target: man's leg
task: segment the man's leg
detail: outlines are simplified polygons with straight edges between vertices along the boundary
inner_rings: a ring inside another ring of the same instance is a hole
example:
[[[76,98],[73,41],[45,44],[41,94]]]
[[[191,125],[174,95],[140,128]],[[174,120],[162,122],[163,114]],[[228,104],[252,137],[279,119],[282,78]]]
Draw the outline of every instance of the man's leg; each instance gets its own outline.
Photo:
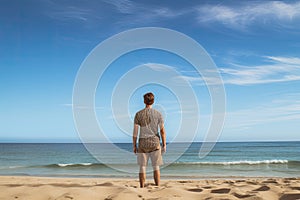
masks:
[[[145,186],[146,174],[146,166],[140,166],[139,179],[141,189],[142,188]]]
[[[155,185],[158,186],[160,185],[160,171],[159,166],[153,166],[153,174]]]
[[[150,158],[151,158],[152,165],[153,169],[153,175],[154,181],[156,186],[159,186],[160,184],[160,168],[159,166],[163,164],[161,153],[161,150],[156,150],[158,151],[151,152]]]

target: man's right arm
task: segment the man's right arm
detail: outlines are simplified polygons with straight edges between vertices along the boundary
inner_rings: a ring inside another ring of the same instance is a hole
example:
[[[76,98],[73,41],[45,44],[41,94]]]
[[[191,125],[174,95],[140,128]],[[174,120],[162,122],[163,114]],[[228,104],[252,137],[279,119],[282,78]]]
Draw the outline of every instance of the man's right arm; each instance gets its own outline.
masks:
[[[165,152],[166,152],[166,135],[164,125],[163,123],[160,129],[160,134],[162,139],[162,143],[163,147],[162,145],[162,151]]]

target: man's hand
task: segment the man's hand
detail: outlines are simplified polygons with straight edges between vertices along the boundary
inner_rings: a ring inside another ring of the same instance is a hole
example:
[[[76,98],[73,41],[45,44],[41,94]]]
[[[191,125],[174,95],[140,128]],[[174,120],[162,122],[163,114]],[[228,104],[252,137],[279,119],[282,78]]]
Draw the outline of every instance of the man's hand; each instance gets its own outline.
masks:
[[[137,147],[135,146],[133,146],[133,151],[136,155],[137,153]]]
[[[166,153],[166,145],[165,145],[163,146],[162,147],[162,151],[161,149],[162,153]]]

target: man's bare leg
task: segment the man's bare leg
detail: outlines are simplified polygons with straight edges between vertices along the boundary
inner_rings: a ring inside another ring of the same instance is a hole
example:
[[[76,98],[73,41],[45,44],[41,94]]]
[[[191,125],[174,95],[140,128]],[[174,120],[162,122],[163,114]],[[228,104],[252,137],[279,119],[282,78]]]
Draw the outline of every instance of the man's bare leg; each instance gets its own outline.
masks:
[[[142,189],[145,185],[146,173],[139,173],[139,178],[140,186]]]
[[[156,187],[157,186],[161,185],[160,184],[160,170],[158,169],[153,171],[153,175]]]

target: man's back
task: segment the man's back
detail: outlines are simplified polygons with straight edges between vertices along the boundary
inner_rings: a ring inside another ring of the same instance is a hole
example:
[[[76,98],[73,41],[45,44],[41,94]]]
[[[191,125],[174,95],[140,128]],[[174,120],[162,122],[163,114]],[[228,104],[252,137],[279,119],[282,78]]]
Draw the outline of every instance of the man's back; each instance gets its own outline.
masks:
[[[134,121],[134,123],[139,125],[140,127],[140,132],[139,137],[141,138],[145,138],[150,137],[154,135],[157,135],[158,131],[158,127],[160,130],[163,124],[163,120],[162,116],[160,112],[152,108],[144,108],[136,113]]]

